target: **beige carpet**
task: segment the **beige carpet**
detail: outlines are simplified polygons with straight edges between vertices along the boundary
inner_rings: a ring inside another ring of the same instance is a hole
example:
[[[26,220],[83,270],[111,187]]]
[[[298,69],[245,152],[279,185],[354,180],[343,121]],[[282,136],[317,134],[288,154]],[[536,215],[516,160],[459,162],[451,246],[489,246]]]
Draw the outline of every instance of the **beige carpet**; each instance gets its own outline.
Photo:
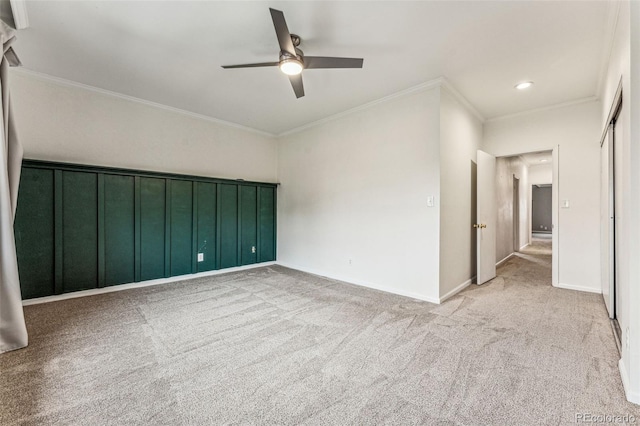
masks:
[[[31,424],[129,425],[134,424],[469,424],[574,424],[576,413],[635,415],[640,420],[640,407],[626,403],[617,367],[618,356],[601,295],[551,288],[548,248],[543,240],[505,263],[499,270],[499,277],[484,286],[472,286],[440,306],[366,289],[278,267],[266,267],[240,273],[26,307],[31,346],[25,349],[0,356],[0,425]]]

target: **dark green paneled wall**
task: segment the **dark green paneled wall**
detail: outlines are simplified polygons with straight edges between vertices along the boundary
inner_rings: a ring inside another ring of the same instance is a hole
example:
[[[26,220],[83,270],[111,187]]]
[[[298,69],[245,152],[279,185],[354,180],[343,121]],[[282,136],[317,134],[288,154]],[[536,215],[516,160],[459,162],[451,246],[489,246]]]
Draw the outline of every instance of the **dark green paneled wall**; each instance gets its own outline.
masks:
[[[235,266],[239,264],[239,258],[238,253],[239,249],[238,216],[238,185],[220,184],[218,189],[219,191],[219,197],[218,222],[219,247],[218,251],[220,268],[225,268]]]
[[[139,280],[149,280],[165,277],[165,263],[166,211],[166,179],[140,177],[139,203],[140,219],[137,227],[140,231],[140,275]]]
[[[94,173],[62,171],[62,276],[65,291],[75,291],[96,288],[98,281],[98,202],[98,175]]]
[[[14,226],[15,230],[16,249],[19,254],[20,262],[24,266],[20,268],[21,285],[23,298],[34,298],[53,294],[55,290],[54,269],[55,260],[54,243],[54,183],[54,171],[50,170],[23,168],[21,176],[21,184],[19,193],[18,208]],[[22,214],[28,210],[29,214]]]
[[[33,161],[25,161],[23,165],[15,224],[15,234],[23,299],[192,273],[275,260],[275,185],[271,184],[217,179]]]
[[[134,176],[103,175],[104,201],[102,208],[104,212],[104,227],[99,229],[99,236],[104,240],[104,252],[98,259],[104,258],[104,277],[100,279],[100,283],[107,286],[135,282],[135,215]]]

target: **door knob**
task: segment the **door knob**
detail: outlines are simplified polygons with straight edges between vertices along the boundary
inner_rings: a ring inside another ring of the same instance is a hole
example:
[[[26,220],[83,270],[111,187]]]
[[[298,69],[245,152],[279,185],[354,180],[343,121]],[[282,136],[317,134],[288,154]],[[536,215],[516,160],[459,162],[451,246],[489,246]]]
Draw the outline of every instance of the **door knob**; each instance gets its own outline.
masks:
[[[476,228],[483,229],[481,228],[485,228],[488,226],[485,224],[473,224],[473,227]]]

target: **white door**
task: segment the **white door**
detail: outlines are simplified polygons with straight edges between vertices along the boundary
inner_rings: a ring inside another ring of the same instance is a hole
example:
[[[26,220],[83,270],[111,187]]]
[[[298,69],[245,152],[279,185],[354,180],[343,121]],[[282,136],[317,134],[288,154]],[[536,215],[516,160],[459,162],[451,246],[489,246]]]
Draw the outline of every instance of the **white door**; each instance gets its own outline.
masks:
[[[556,146],[552,151],[552,286],[557,286],[559,283],[559,203],[559,190],[560,186],[559,177],[559,146]]]
[[[477,234],[477,284],[482,284],[492,279],[496,276],[496,231],[497,217],[496,194],[496,158],[488,153],[478,150],[477,155],[477,213],[475,226]]]
[[[601,238],[601,274],[602,292],[605,304],[610,317],[614,319],[614,268],[615,264],[614,259],[614,185],[613,164],[614,158],[613,127],[611,124],[608,129],[601,148],[601,230],[600,234]]]

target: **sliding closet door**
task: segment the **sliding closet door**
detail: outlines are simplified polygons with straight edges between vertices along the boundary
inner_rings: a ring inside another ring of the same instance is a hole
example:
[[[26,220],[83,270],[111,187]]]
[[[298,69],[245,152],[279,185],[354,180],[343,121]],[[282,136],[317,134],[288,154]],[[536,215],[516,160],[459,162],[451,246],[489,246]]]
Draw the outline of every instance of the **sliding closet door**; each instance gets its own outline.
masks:
[[[601,230],[600,234],[601,238],[601,274],[602,292],[605,304],[610,318],[615,318],[614,305],[614,290],[615,278],[614,271],[615,267],[614,250],[614,225],[615,221],[614,214],[614,177],[613,173],[614,169],[613,164],[614,159],[613,150],[613,126],[611,125],[608,130],[603,142],[601,149]]]

